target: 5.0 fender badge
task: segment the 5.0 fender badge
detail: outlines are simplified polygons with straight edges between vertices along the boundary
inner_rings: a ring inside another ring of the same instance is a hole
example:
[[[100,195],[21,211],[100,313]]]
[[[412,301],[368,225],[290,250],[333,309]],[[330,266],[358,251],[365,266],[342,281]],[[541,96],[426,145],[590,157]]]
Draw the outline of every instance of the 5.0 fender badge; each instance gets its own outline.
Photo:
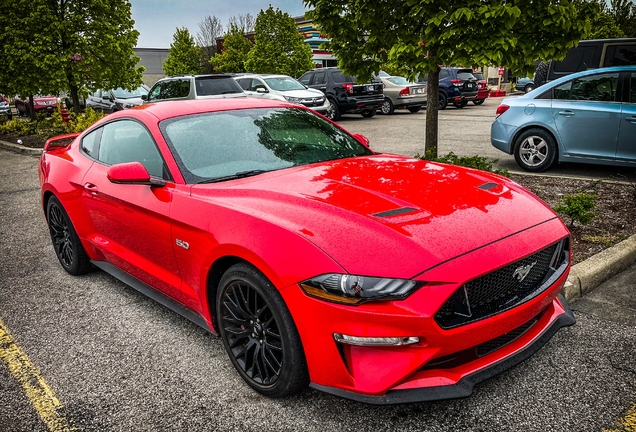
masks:
[[[514,271],[512,276],[518,280],[520,282],[522,282],[528,275],[533,267],[536,265],[537,261],[536,261],[531,264],[525,265],[527,266],[522,266],[518,268]]]
[[[183,248],[187,250],[189,249],[189,243],[179,239],[176,239],[176,245]]]

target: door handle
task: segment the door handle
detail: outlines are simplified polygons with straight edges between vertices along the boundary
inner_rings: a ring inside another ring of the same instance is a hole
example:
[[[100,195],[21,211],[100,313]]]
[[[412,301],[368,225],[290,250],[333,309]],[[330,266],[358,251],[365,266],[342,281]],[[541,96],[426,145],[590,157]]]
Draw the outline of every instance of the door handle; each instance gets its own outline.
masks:
[[[558,114],[564,116],[573,116],[574,114],[575,113],[569,110],[564,110],[566,111],[559,111]]]
[[[629,116],[631,117],[627,117],[624,119],[631,123],[636,123],[636,116]]]
[[[89,182],[87,182],[86,184],[85,182],[84,188],[86,191],[92,195],[97,196],[98,192],[98,187],[95,185]]]

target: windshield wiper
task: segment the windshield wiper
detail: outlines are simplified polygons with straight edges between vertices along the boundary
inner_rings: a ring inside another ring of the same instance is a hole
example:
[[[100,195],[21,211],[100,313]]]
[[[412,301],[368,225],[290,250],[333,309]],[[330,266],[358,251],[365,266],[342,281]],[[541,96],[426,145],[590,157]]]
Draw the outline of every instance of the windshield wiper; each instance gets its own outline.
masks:
[[[225,176],[217,177],[197,182],[197,184],[213,183],[236,179],[244,178],[257,175],[268,171],[264,170],[249,170],[245,171],[238,172],[234,174]]]

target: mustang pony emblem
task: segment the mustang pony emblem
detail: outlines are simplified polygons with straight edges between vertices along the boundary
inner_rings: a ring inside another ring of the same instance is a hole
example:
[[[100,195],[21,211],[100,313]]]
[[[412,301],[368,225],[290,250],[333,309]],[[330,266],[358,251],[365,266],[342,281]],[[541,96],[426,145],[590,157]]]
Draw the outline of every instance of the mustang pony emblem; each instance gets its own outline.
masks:
[[[516,278],[519,282],[522,282],[528,275],[530,271],[534,266],[537,262],[536,261],[531,264],[517,268],[514,272],[512,276]]]

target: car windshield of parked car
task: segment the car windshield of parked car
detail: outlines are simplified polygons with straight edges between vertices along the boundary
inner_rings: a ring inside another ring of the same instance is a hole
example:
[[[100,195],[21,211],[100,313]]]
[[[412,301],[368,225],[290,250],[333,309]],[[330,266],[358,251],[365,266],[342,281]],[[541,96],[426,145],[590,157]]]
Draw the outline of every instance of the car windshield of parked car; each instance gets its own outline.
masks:
[[[399,85],[406,85],[413,84],[406,79],[407,78],[401,77],[388,77],[390,78],[385,78],[389,81],[394,84]]]
[[[140,86],[134,90],[127,90],[122,88],[118,88],[113,91],[115,98],[120,99],[140,98],[143,95],[147,95],[148,91],[144,87]]]
[[[276,77],[274,78],[269,78],[265,79],[266,82],[271,89],[278,91],[282,91],[305,90],[304,86],[296,80],[290,77]]]
[[[260,108],[206,113],[168,119],[161,122],[160,128],[172,152],[187,183],[216,182],[302,165],[324,161],[373,154],[370,150],[338,127],[309,111],[293,108],[266,109]]]

